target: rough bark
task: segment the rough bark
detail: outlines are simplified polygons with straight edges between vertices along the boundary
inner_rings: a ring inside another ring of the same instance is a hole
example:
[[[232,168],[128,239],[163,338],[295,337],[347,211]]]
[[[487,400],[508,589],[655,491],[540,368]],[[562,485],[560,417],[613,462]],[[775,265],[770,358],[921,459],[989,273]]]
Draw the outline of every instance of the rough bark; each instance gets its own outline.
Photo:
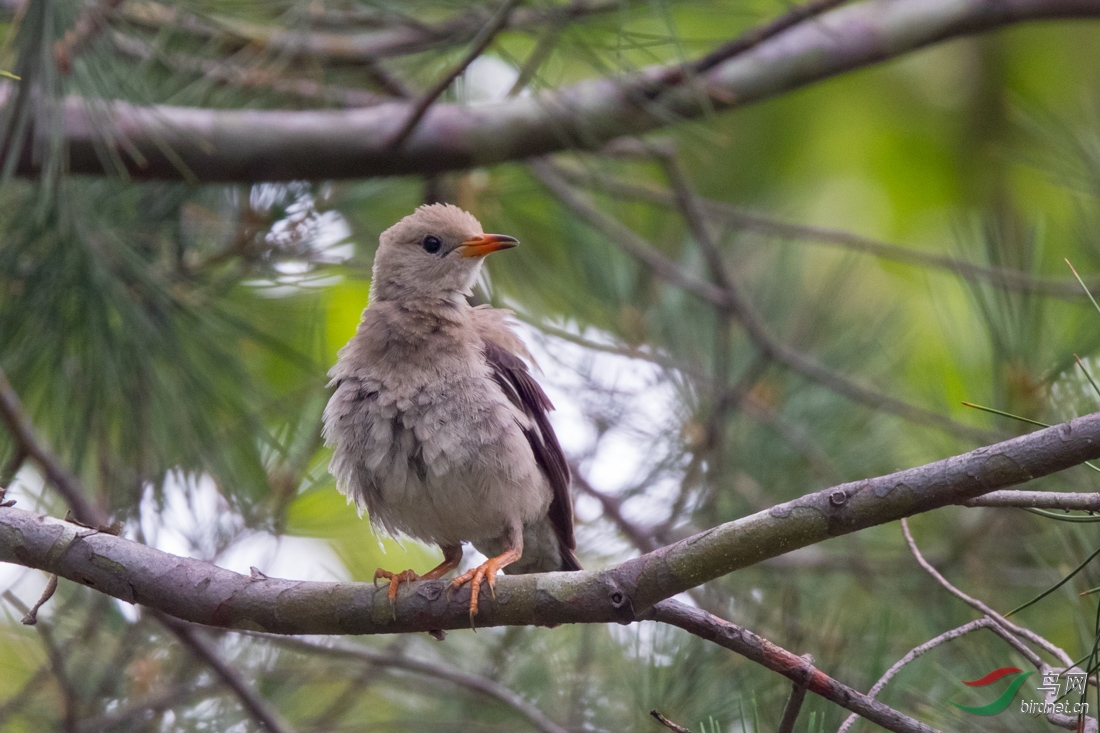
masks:
[[[1100,412],[1066,423],[937,462],[872,479],[838,485],[706,531],[600,572],[552,573],[500,578],[494,600],[486,599],[477,618],[478,626],[611,622],[627,623],[651,617],[653,607],[660,601],[738,569],[826,539],[966,500],[1100,457]],[[201,561],[174,556],[125,539],[8,506],[0,509],[0,560],[52,572],[126,601],[146,605],[179,618],[218,627],[250,629],[285,634],[374,634],[461,628],[469,626],[467,590],[448,596],[445,581],[424,581],[405,588],[392,608],[384,590],[362,583],[326,583],[265,578],[253,579]]]
[[[908,53],[923,46],[1028,20],[1100,17],[1100,0],[870,0],[831,11],[801,23],[697,75],[686,67],[661,67],[621,78],[589,80],[563,89],[472,108],[454,104],[434,104],[402,146],[390,144],[412,109],[410,102],[390,103],[362,109],[317,111],[223,110],[134,105],[69,98],[60,112],[72,172],[102,174],[115,166],[100,157],[103,150],[116,150],[131,176],[142,178],[183,179],[200,182],[359,178],[390,175],[434,173],[517,160],[572,148],[595,148],[618,136],[643,133],[685,120],[754,103],[821,80]],[[37,164],[29,146],[21,155],[22,173],[35,174]],[[3,105],[13,98],[10,86]]]

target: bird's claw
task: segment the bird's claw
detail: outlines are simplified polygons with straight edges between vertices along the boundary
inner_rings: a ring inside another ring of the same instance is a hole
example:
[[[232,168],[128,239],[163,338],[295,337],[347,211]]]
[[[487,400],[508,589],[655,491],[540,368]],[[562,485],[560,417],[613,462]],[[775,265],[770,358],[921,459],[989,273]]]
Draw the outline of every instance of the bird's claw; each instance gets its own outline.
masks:
[[[486,580],[493,598],[496,599],[495,591],[496,575],[501,568],[519,558],[519,552],[512,550],[507,550],[504,554],[490,559],[475,568],[469,570],[455,578],[449,586],[448,592],[469,583],[471,590],[471,597],[469,607],[469,615],[472,628],[476,631],[474,620],[479,608],[479,598],[481,582]]]
[[[391,608],[391,612],[396,621],[395,599],[399,588],[402,583],[407,583],[420,580],[421,576],[411,569],[396,573],[379,568],[375,570],[373,581],[376,588],[378,587],[377,581],[381,578],[388,579],[389,583],[387,595]]]

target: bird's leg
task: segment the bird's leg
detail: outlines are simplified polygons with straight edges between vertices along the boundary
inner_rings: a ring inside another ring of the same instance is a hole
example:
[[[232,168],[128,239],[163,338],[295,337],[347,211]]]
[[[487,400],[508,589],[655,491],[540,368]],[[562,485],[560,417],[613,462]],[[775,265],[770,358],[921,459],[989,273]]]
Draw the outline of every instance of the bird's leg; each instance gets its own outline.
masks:
[[[495,589],[496,575],[499,570],[521,558],[523,549],[522,531],[512,532],[505,544],[506,550],[500,555],[490,558],[480,565],[465,572],[454,579],[451,584],[449,590],[453,590],[465,584],[470,582],[471,594],[469,613],[472,629],[474,626],[474,618],[478,612],[478,602],[480,586],[483,579],[487,581],[492,594],[495,599]]]
[[[461,545],[441,547],[445,557],[440,564],[423,575],[419,575],[411,569],[399,573],[395,573],[380,568],[375,571],[374,578],[375,585],[380,578],[389,579],[388,599],[393,607],[400,583],[407,583],[423,579],[437,579],[454,569],[461,563],[462,551]]]

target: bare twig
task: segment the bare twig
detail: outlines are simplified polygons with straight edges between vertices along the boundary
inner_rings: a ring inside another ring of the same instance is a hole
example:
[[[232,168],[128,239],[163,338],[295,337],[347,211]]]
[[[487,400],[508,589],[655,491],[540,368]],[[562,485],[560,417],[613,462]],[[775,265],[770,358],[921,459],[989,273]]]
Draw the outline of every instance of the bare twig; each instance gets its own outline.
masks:
[[[1064,492],[1001,490],[963,502],[962,506],[975,507],[1036,508],[1100,512],[1100,493],[1086,492]]]
[[[338,87],[302,78],[288,78],[275,71],[256,68],[248,68],[225,61],[208,59],[182,53],[165,52],[140,39],[120,33],[113,33],[111,37],[115,47],[121,54],[144,61],[156,61],[175,71],[201,75],[212,81],[247,89],[266,88],[278,93],[349,108],[366,107],[388,101],[394,101],[395,97],[357,89]]]
[[[805,682],[794,681],[790,696],[787,702],[779,725],[776,733],[793,733],[807,690]],[[801,656],[811,668],[815,661],[812,655],[806,654]]]
[[[90,526],[105,525],[109,522],[108,516],[85,497],[75,477],[55,459],[39,438],[24,411],[17,394],[0,368],[0,418],[8,428],[19,450],[34,460],[47,478],[64,498],[78,520]]]
[[[32,626],[37,624],[37,614],[43,605],[50,600],[56,591],[58,584],[58,576],[55,574],[50,574],[45,587],[37,602],[25,613],[22,619],[23,624]]]
[[[547,715],[514,691],[488,678],[471,674],[437,662],[421,661],[399,653],[381,652],[366,647],[343,644],[324,645],[300,639],[253,632],[248,635],[265,639],[283,648],[307,654],[315,654],[358,661],[373,666],[406,671],[418,675],[446,681],[498,701],[518,712],[536,728],[544,733],[567,733],[565,729],[550,719]]]
[[[272,733],[293,733],[294,729],[270,703],[254,691],[238,671],[226,663],[208,643],[196,633],[190,624],[162,613],[156,613],[158,620],[179,639],[182,644],[187,648],[217,675],[220,680],[231,690],[251,717]]]
[[[966,594],[952,584],[923,557],[911,533],[906,518],[901,518],[901,524],[908,546],[920,566],[938,583],[948,591],[975,609],[994,620],[1000,626],[1017,636],[1028,640],[1044,649],[1054,656],[1067,667],[1072,666],[1073,661],[1065,651],[1048,640],[1026,628],[1013,623],[980,600]]]
[[[495,14],[473,40],[471,49],[457,64],[414,104],[412,110],[402,126],[389,143],[393,148],[399,148],[413,132],[427,111],[450,86],[488,47],[506,23],[511,12],[519,0],[503,0]]]
[[[1087,297],[1076,280],[1037,278],[1025,272],[999,267],[983,266],[954,257],[911,249],[838,229],[779,221],[725,202],[711,199],[700,199],[699,205],[708,218],[739,229],[782,239],[835,246],[846,250],[870,255],[876,258],[929,269],[936,269],[951,273],[972,282],[987,282],[1006,289],[1075,300]],[[672,192],[651,186],[625,182],[595,171],[579,171],[561,166],[558,171],[566,178],[582,185],[593,186],[613,196],[641,200],[672,207],[676,205],[676,198]],[[1092,289],[1100,288],[1100,281],[1094,279],[1086,281]]]
[[[996,620],[987,615],[937,636],[913,649],[886,671],[875,684],[868,693],[868,697],[875,698],[895,675],[905,666],[932,649],[978,629],[985,628],[998,635],[1040,671],[1046,672],[1050,668],[1036,654],[1020,642],[1016,636],[1005,628]],[[1076,719],[1068,716],[1057,716],[1052,713],[1047,716],[1053,724],[1077,730]],[[858,718],[854,714],[847,717],[836,733],[846,733]],[[1095,729],[1095,719],[1091,725]],[[1065,725],[1072,720],[1073,725]]]
[[[106,27],[109,16],[122,2],[122,0],[99,0],[88,3],[72,28],[65,33],[63,37],[54,43],[53,50],[54,58],[59,70],[64,74],[70,74],[73,59],[78,53],[89,45],[102,31]]]
[[[675,733],[693,733],[690,729],[676,723],[668,718],[658,710],[655,709],[650,711],[650,715],[661,725]]]
[[[868,697],[874,699],[891,679],[905,666],[932,649],[971,632],[983,628],[993,628],[997,623],[988,617],[983,617],[941,634],[911,650],[883,674],[868,693]],[[846,733],[859,717],[855,713],[846,718],[838,729],[837,733]]]

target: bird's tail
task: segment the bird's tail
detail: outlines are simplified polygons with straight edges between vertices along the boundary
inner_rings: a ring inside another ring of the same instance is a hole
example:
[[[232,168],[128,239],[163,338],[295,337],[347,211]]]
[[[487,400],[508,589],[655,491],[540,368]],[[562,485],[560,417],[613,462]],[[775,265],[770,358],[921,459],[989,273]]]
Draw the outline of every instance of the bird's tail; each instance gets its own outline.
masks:
[[[560,547],[561,565],[561,570],[566,571],[579,571],[583,569],[572,550],[566,547]]]

